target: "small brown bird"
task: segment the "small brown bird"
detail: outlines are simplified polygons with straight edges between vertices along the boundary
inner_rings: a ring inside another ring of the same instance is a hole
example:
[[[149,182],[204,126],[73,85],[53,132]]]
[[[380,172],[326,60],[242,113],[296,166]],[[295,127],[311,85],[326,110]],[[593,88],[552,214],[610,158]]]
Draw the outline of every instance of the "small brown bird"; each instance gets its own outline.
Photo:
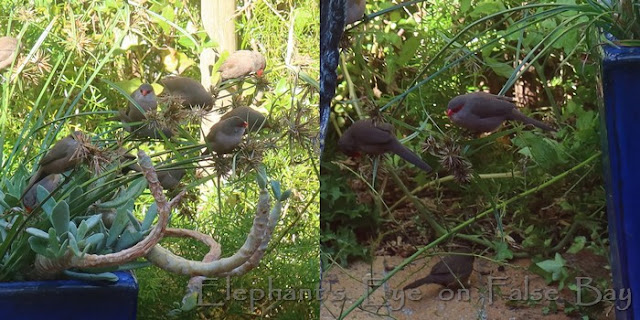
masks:
[[[243,136],[248,125],[246,121],[236,116],[220,121],[211,127],[211,128],[205,139],[209,152],[213,151],[219,154],[231,153],[242,141]]]
[[[136,159],[136,156],[132,155],[131,153],[127,153],[125,149],[123,148],[119,148],[118,153],[120,156],[116,158],[116,161],[119,161],[120,166],[121,165]],[[126,174],[131,171],[142,172],[142,171],[141,167],[137,164],[139,163],[133,163],[125,166],[121,168],[121,172],[123,175]]]
[[[81,163],[82,159],[78,153],[82,147],[81,142],[77,140],[85,138],[83,133],[79,131],[75,131],[75,132],[55,143],[39,162],[39,170],[33,175],[25,189],[25,193],[36,183],[51,174],[62,173],[71,169]]]
[[[174,76],[164,78],[160,81],[169,95],[180,99],[183,106],[188,107],[199,107],[208,110],[213,106],[213,99],[210,93],[203,87],[201,83],[190,78]]]
[[[134,129],[126,130],[132,132],[133,136],[143,138],[162,139],[161,131],[166,138],[171,138],[173,135],[173,131],[168,127],[162,126],[155,121],[150,121],[150,122],[141,126],[136,126]]]
[[[376,155],[390,152],[396,154],[405,160],[413,164],[419,168],[427,172],[432,170],[430,166],[423,161],[415,154],[399,142],[394,134],[394,126],[388,123],[374,123],[372,119],[363,119],[355,122],[345,131],[338,142],[338,146],[342,152],[352,157],[359,157],[361,153]]]
[[[11,65],[16,56],[18,52],[18,40],[15,38],[6,36],[4,37],[0,37],[0,70],[1,70]]]
[[[267,123],[266,118],[263,114],[252,108],[248,106],[240,106],[233,109],[222,115],[221,120],[224,120],[229,118],[235,116],[239,117],[244,120],[248,123],[248,130],[252,132],[257,131],[263,128],[270,128],[269,124]]]
[[[60,184],[62,180],[62,174],[49,174],[44,178],[37,182],[26,191],[23,198],[23,203],[25,208],[27,212],[31,212],[38,204],[37,197],[37,189],[38,185],[42,185],[49,193],[53,192]]]
[[[146,118],[145,114],[147,112],[153,110],[157,110],[157,98],[154,91],[153,87],[149,83],[144,83],[137,88],[130,96],[138,103],[145,113],[144,114],[133,104],[129,101],[128,109],[126,113],[126,118],[127,122],[137,122],[144,121]]]
[[[518,111],[515,105],[509,101],[509,98],[499,96],[483,92],[475,92],[455,97],[448,103],[447,115],[453,123],[459,126],[475,132],[490,132],[498,129],[503,122],[507,120],[513,120],[532,125],[548,131],[555,131],[553,128],[543,122],[530,118]]]
[[[365,10],[366,0],[346,0],[346,4],[345,13],[346,16],[345,20],[345,24],[350,24],[354,22],[363,18]]]
[[[470,254],[470,250],[465,248],[458,253],[467,253],[464,255],[460,255],[454,254],[441,257],[441,261],[431,268],[430,274],[426,277],[409,284],[403,288],[405,290],[415,288],[422,285],[432,283],[439,284],[446,287],[456,287],[467,282],[473,270],[474,256]]]
[[[158,179],[162,186],[164,190],[171,190],[178,186],[180,181],[186,173],[186,170],[181,168],[177,168],[179,169],[161,170],[157,172]]]
[[[266,61],[263,55],[257,51],[243,50],[239,50],[230,54],[220,67],[218,71],[221,72],[221,78],[223,81],[229,79],[238,78],[250,75],[251,73],[255,73],[258,77],[262,77],[264,69],[266,66]]]

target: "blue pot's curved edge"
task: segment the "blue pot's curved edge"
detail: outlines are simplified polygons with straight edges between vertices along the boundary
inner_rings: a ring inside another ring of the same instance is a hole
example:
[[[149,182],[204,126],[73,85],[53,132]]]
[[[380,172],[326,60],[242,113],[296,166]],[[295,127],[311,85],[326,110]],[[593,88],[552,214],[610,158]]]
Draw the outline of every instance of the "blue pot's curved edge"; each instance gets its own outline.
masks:
[[[138,290],[138,282],[132,271],[115,271],[114,274],[118,277],[118,281],[114,282],[104,281],[90,281],[70,279],[56,280],[32,281],[4,282],[0,282],[0,296],[8,293],[12,290],[21,290],[44,289],[67,288],[87,288],[85,289],[104,287],[108,286],[113,287],[124,287]]]

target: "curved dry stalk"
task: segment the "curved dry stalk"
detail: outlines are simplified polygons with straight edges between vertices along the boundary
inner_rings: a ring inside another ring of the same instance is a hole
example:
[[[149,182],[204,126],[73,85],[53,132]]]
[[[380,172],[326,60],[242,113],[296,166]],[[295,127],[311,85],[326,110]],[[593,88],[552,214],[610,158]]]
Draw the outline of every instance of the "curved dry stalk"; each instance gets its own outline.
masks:
[[[224,258],[214,261],[199,261],[189,260],[176,255],[159,245],[152,248],[146,256],[147,260],[159,267],[172,273],[193,276],[198,276],[217,277],[224,273],[229,272],[241,266],[249,261],[263,244],[268,233],[267,228],[269,223],[270,197],[266,188],[262,188],[260,192],[256,213],[252,227],[242,247],[230,257]]]
[[[260,246],[248,260],[248,261],[236,268],[230,271],[218,275],[219,277],[236,276],[242,275],[253,269],[257,267],[265,252],[267,248],[274,230],[276,224],[279,218],[282,207],[282,203],[279,201],[277,201],[275,207],[271,211],[269,218],[268,226],[265,232],[262,242]]]
[[[208,253],[203,257],[202,262],[211,262],[219,259],[221,254],[221,246],[210,236],[194,230],[184,229],[168,228],[165,233],[165,236],[178,237],[190,237],[195,239],[208,245],[210,249]],[[203,276],[195,276],[190,278],[187,285],[187,290],[183,299],[186,299],[194,293],[202,292],[203,281],[207,278]]]

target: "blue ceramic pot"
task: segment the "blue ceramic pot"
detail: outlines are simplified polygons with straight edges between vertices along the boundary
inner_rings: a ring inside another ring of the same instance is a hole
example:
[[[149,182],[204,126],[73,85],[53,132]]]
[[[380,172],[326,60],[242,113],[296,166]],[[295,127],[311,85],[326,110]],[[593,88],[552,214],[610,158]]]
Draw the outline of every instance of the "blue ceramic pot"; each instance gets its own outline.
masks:
[[[602,67],[602,92],[604,103],[601,110],[603,147],[604,173],[606,182],[611,256],[614,290],[618,293],[629,288],[632,294],[631,305],[625,310],[621,310],[629,301],[617,301],[616,319],[634,319],[634,311],[640,314],[640,98],[640,47],[621,47],[605,46]]]
[[[108,320],[116,319],[121,320],[136,319],[138,284],[136,279],[131,272],[114,272],[120,279],[115,283],[92,282],[76,280],[31,281],[21,282],[6,282],[0,283],[0,319],[59,320],[103,319]]]

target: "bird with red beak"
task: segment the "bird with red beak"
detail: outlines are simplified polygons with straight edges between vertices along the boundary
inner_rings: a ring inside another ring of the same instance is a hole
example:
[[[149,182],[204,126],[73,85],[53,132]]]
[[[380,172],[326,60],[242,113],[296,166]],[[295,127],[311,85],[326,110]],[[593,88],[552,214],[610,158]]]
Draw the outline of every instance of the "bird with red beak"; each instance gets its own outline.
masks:
[[[220,121],[212,126],[205,139],[208,152],[215,152],[218,154],[232,153],[235,148],[242,142],[243,136],[248,126],[248,123],[240,117],[234,116]]]
[[[258,77],[262,77],[266,64],[266,59],[260,52],[248,50],[238,50],[229,55],[220,67],[218,71],[221,72],[221,79],[224,80],[248,76],[253,73]]]
[[[504,121],[509,120],[518,121],[528,125],[532,125],[547,131],[554,131],[556,130],[543,122],[528,117],[519,111],[509,98],[495,95],[483,92],[476,92],[457,96],[449,102],[446,113],[450,120],[456,125],[467,129],[474,132],[491,132],[499,128]]]

